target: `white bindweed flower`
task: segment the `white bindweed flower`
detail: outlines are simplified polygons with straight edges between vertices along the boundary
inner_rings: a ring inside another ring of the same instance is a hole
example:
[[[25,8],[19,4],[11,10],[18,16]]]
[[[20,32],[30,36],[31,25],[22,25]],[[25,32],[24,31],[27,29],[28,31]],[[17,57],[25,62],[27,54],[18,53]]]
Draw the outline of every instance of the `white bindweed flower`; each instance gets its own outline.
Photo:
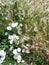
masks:
[[[0,60],[0,64],[3,63],[3,60]]]
[[[25,51],[25,49],[22,49],[23,54]]]
[[[16,48],[18,49],[14,49],[13,52],[14,56],[13,57],[16,61],[17,59],[18,64],[19,63],[22,61],[22,57],[21,56],[18,52],[22,51],[21,50],[21,48]]]
[[[17,55],[15,55],[12,57],[16,60],[17,59]]]
[[[6,54],[4,50],[0,50],[0,57],[2,55],[3,56],[7,55]]]
[[[21,55],[18,55],[17,58],[17,62],[20,63],[22,59]]]
[[[23,26],[22,22],[21,24],[20,22],[20,26]]]
[[[17,60],[18,63],[20,63],[22,59],[21,55],[15,55],[12,57],[16,60]]]
[[[14,43],[13,42],[13,40],[9,40],[10,44]]]
[[[17,27],[18,23],[19,22],[14,23],[13,21],[11,25],[14,29],[14,27]]]
[[[7,30],[11,31],[12,29],[10,25],[9,27],[8,25]]]
[[[24,63],[26,61],[23,60],[20,62]]]
[[[13,35],[10,35],[9,34],[8,39],[13,40]]]
[[[20,37],[15,34],[13,34],[13,38],[18,40],[19,38]]]
[[[14,55],[18,55],[17,49],[14,49],[13,52]]]
[[[11,45],[13,42],[14,41],[20,39],[18,38],[20,37],[15,34],[11,35],[9,35],[8,38]]]
[[[15,34],[12,35],[9,35],[8,38],[9,39],[13,40],[11,39],[17,39],[18,41],[19,38],[20,37]]]
[[[0,64],[3,63],[3,62],[5,58],[6,52],[4,50],[0,50]]]
[[[21,52],[21,48],[17,48],[17,52]]]
[[[21,34],[22,33],[21,28],[18,28],[18,34]]]

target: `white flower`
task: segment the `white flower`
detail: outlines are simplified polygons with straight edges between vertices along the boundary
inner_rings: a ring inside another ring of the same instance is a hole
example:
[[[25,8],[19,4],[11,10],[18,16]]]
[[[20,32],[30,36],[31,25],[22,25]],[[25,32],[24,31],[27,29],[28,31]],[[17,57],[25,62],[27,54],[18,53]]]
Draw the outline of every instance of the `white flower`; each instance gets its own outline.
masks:
[[[19,38],[20,37],[15,34],[11,35],[10,36],[9,34],[8,39],[17,39],[18,41]]]
[[[13,57],[16,61],[17,59],[17,55],[14,55]]]
[[[20,25],[21,26],[23,26],[21,22]]]
[[[14,55],[18,55],[17,49],[14,49],[13,52]]]
[[[8,39],[13,40],[13,35],[10,35],[9,34]]]
[[[17,48],[17,52],[21,52],[21,48]]]
[[[0,50],[0,57],[1,55],[4,56],[7,54],[3,51],[5,50]]]
[[[24,63],[26,61],[23,60],[20,62]]]
[[[1,60],[4,60],[5,58],[5,56],[2,56]]]
[[[19,48],[15,49],[13,51],[14,56],[12,57],[16,60],[17,60],[18,63],[20,63],[22,59],[21,55],[17,52],[20,52],[22,50]]]
[[[0,50],[0,64],[3,63],[3,62],[5,58],[5,56],[6,54],[4,50]]]
[[[18,34],[21,34],[23,32],[21,30],[23,29],[19,28],[18,29]]]
[[[20,37],[15,34],[13,34],[13,38],[18,40],[19,38]]]
[[[14,43],[13,42],[13,40],[9,40],[10,44]]]
[[[25,49],[22,49],[23,54],[25,51]]]
[[[8,25],[7,30],[11,31],[12,29],[10,25],[9,27]]]
[[[17,27],[18,23],[19,22],[14,23],[13,21],[11,25],[14,29],[14,27]]]
[[[0,60],[0,64],[3,63],[3,60]]]
[[[20,63],[22,59],[21,55],[18,55],[17,58],[17,62]]]
[[[19,36],[16,36],[17,41],[19,38]]]
[[[15,55],[12,57],[16,60],[17,60],[18,63],[20,63],[22,59],[21,55]]]
[[[20,37],[15,34],[11,35],[9,35],[8,38],[11,45],[13,42],[14,41],[20,39],[18,38]]]

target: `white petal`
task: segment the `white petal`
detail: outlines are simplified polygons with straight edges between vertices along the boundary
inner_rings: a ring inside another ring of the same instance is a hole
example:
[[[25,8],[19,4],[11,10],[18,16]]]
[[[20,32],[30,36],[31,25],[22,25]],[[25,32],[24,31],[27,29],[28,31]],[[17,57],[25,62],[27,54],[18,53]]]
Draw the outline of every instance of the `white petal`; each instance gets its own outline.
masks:
[[[13,57],[16,61],[17,57],[15,54]]]
[[[3,51],[5,50],[0,50],[0,56],[5,56],[7,54]]]
[[[25,61],[24,60],[20,61],[24,63]]]
[[[17,41],[19,38],[19,36],[16,36]]]
[[[14,23],[14,22],[10,25],[14,28],[15,27],[17,27],[18,23],[19,22]]]
[[[17,51],[20,52],[21,52],[21,48],[17,48]]]
[[[0,60],[0,64],[3,63],[3,60]]]
[[[13,52],[14,55],[18,55],[17,50],[18,49],[14,49]]]
[[[19,63],[22,61],[18,60],[16,61]]]
[[[9,39],[13,39],[13,35],[9,35],[8,38]]]
[[[13,34],[13,38],[18,40],[19,38],[20,37],[15,34]]]
[[[11,31],[12,29],[10,25],[9,27],[8,25],[7,30]]]
[[[13,40],[8,41],[11,43],[9,44],[13,44]]]
[[[3,56],[2,55],[1,60],[4,60],[5,58],[5,56]]]
[[[17,60],[21,61],[22,58],[21,55],[18,55],[17,58]]]

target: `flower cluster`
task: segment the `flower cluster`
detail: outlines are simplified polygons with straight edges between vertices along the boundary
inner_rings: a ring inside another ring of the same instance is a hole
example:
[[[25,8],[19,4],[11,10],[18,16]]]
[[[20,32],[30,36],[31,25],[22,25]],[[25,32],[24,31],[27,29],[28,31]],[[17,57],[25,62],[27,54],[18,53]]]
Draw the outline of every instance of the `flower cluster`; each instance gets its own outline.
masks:
[[[8,25],[7,30],[11,31],[13,26],[13,28],[14,28],[18,26],[18,22],[14,23],[13,21],[10,25],[9,23],[9,27]]]
[[[6,28],[5,37],[6,35],[10,46],[9,52],[10,51],[12,51],[13,57],[16,61],[17,60],[18,63],[23,62],[25,61],[22,59],[21,52],[22,48],[21,50],[21,45],[19,48],[20,42],[20,35],[22,32],[21,26],[22,27],[23,26],[22,23],[18,24],[18,22],[11,22],[13,23],[9,23],[9,24]],[[5,58],[6,53],[5,52],[4,50],[0,50],[0,64],[3,63],[3,62]],[[12,33],[12,31],[13,31],[13,32]],[[6,49],[6,48],[5,47],[5,49]]]
[[[13,58],[16,60],[17,60],[18,63],[23,62],[25,61],[23,59],[22,61],[22,56],[20,54],[21,50],[22,49],[18,47],[18,48],[13,50],[13,54],[14,54]]]
[[[21,27],[23,26],[22,23],[18,24],[18,22],[13,22],[9,24],[6,29],[7,29],[7,32],[5,34],[6,36],[8,36],[8,39],[11,46],[10,48],[10,51],[12,51],[12,52],[14,56],[13,57],[14,59],[17,60],[18,63],[20,63],[20,62],[24,62],[24,60],[22,59],[22,56],[21,56],[21,50],[23,50],[18,46],[19,45],[20,35],[23,32],[21,31]],[[18,31],[17,34],[14,32],[11,34],[11,32],[13,29],[15,30],[16,29]],[[12,46],[14,44],[16,45],[16,48],[14,48],[14,46]],[[10,32],[10,33],[9,33]],[[18,35],[17,34],[18,34]],[[14,48],[14,49],[13,48]],[[12,51],[13,50],[13,51]]]
[[[6,53],[4,50],[0,50],[0,64],[3,63],[4,59],[5,59]]]
[[[18,36],[14,34],[13,35],[9,35],[8,38],[11,45],[14,41],[15,39],[15,41],[19,40],[19,36]]]

